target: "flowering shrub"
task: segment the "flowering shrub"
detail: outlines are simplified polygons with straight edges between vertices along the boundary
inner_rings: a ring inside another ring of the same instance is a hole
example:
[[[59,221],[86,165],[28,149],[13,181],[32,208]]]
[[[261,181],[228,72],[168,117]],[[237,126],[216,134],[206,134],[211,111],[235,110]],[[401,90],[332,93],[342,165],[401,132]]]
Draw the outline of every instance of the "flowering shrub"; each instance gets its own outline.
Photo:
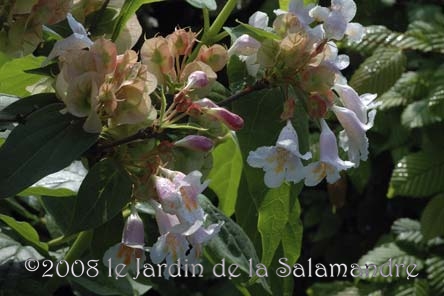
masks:
[[[349,81],[345,73],[352,59],[338,50],[372,45],[377,30],[387,31],[353,22],[358,8],[354,0],[333,0],[326,6],[303,0],[281,1],[272,13],[257,11],[234,27],[225,26],[228,18],[243,1],[229,0],[218,6],[215,0],[185,1],[202,11],[203,25],[198,29],[178,26],[166,36],[143,34],[135,13],[140,7],[161,0],[129,1],[7,1],[0,5],[0,79],[1,102],[0,125],[0,196],[13,209],[0,216],[3,225],[0,240],[2,246],[13,246],[15,254],[11,256],[0,250],[2,261],[21,265],[27,259],[62,261],[66,263],[34,293],[51,294],[69,283],[72,290],[108,295],[121,294],[143,294],[153,287],[161,292],[166,285],[159,278],[174,282],[177,276],[194,274],[196,265],[210,278],[216,277],[215,269],[220,262],[240,269],[228,277],[242,294],[291,294],[294,289],[293,278],[279,276],[279,258],[285,257],[289,266],[297,266],[302,247],[301,201],[304,187],[325,186],[330,197],[345,196],[347,180],[369,167],[365,163],[371,158],[369,134],[378,124],[380,110],[386,109],[390,91],[403,94],[401,77],[392,88],[372,87],[371,74],[382,63],[374,55],[360,66]],[[410,166],[417,153],[401,159],[392,177],[389,195],[409,195]],[[399,35],[405,49],[421,50],[418,38]],[[430,287],[439,294],[443,288],[437,281],[439,267],[432,266]],[[407,110],[422,108],[410,105],[403,114],[403,122],[417,122]],[[76,276],[87,263],[96,276]],[[28,212],[21,202],[41,213],[42,219]],[[429,100],[440,107],[442,95]],[[433,194],[443,191],[443,186],[434,184]],[[332,198],[334,211],[344,206]],[[433,230],[428,239],[444,234]],[[31,222],[21,222],[14,211]],[[437,124],[443,118],[437,115],[431,121]],[[421,124],[430,119],[422,113]],[[439,194],[432,202],[442,204]],[[315,284],[310,291],[322,291]],[[370,69],[372,57],[376,68]]]

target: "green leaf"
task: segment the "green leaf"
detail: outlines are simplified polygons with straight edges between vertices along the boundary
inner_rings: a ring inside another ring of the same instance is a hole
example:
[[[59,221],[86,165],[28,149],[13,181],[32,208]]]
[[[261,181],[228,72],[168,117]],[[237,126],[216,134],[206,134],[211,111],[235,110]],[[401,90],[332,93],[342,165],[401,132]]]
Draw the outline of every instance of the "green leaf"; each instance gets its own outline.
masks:
[[[427,239],[431,239],[437,236],[444,236],[444,193],[436,196],[428,203],[426,207],[423,211],[421,218],[421,226],[423,235]]]
[[[438,86],[436,89],[432,90],[431,94],[428,99],[430,111],[433,115],[438,115],[441,119],[444,118],[444,86]]]
[[[349,84],[359,93],[373,93],[382,94],[388,90],[399,78],[405,69],[406,61],[406,57],[401,50],[394,48],[378,48],[373,54],[363,62],[352,76]]]
[[[115,25],[112,36],[111,40],[116,40],[122,30],[127,22],[136,12],[143,4],[147,4],[151,3],[165,1],[163,0],[126,0],[123,5],[119,14],[118,19]]]
[[[239,22],[241,27],[245,30],[239,29],[236,33],[241,35],[246,33],[247,34],[259,41],[263,41],[268,39],[275,40],[281,40],[282,38],[278,35],[253,26],[245,23]]]
[[[239,188],[239,197],[236,206],[236,220],[242,227],[254,243],[258,253],[260,253],[261,243],[257,228],[258,210],[263,199],[268,191],[264,183],[264,174],[263,169],[253,168],[246,164],[246,159],[250,151],[254,151],[261,146],[269,146],[274,145],[280,131],[286,125],[279,120],[282,110],[283,96],[279,89],[268,89],[252,93],[233,103],[233,110],[238,114],[244,118],[250,118],[245,123],[244,127],[237,134],[243,158],[244,158],[243,176]]]
[[[430,111],[429,102],[428,100],[423,100],[412,103],[406,107],[402,114],[401,119],[402,124],[406,127],[411,128],[418,128],[433,124],[442,121],[441,117],[433,115]]]
[[[0,219],[18,234],[23,240],[23,241],[39,250],[43,254],[48,254],[48,245],[40,241],[39,236],[36,230],[29,223],[22,221],[17,221],[13,218],[6,215],[0,214]]]
[[[259,263],[259,258],[252,243],[241,227],[232,220],[228,218],[218,209],[203,195],[199,195],[199,202],[204,210],[208,214],[208,218],[209,223],[218,223],[222,221],[224,223],[218,235],[209,242],[205,248],[205,255],[212,264],[220,263],[224,260],[227,269],[230,264],[237,264],[238,268],[243,274],[238,278],[232,278],[236,282],[242,282],[244,283],[254,278],[250,278],[250,259],[254,267]],[[258,278],[259,283],[266,291],[270,292],[270,288],[265,278]]]
[[[48,295],[48,292],[32,278],[41,280],[41,274],[39,271],[32,273],[24,268],[25,260],[29,258],[34,259],[37,261],[45,258],[31,246],[24,246],[7,235],[3,232],[0,232],[0,276],[2,288],[1,289],[3,295]],[[34,261],[34,267],[37,262]]]
[[[396,165],[391,178],[389,190],[387,194],[389,198],[399,195],[403,195],[413,197],[421,197],[433,195],[444,190],[444,183],[441,181],[444,180],[444,157],[433,155],[423,152],[419,152],[405,156],[397,165]]]
[[[402,75],[390,89],[377,99],[378,101],[382,103],[379,109],[383,110],[395,107],[404,106],[416,100],[424,98],[429,90],[430,85],[429,84],[430,76],[431,76],[429,72],[407,72],[402,74]]]
[[[2,111],[12,116],[20,115],[24,116],[44,107],[48,106],[48,105],[56,103],[60,103],[60,100],[56,97],[55,93],[42,93],[34,95],[28,96],[16,101],[5,108]]]
[[[258,210],[259,215],[258,222],[258,230],[261,235],[262,243],[262,255],[261,262],[269,267],[276,251],[282,239],[283,233],[289,218],[289,209],[290,187],[288,184],[283,184],[278,188],[270,189],[265,196]]]
[[[413,253],[422,252],[427,252],[427,242],[424,238],[421,232],[421,226],[418,221],[406,218],[402,218],[395,221],[392,226],[392,231],[396,236],[395,240],[397,244],[407,250],[411,250]]]
[[[303,225],[300,219],[301,212],[301,208],[299,203],[298,196],[303,187],[302,183],[291,187],[291,193],[290,198],[295,199],[293,202],[294,204],[292,209],[290,205],[290,209],[289,218],[282,234],[282,241],[283,251],[285,258],[287,258],[289,263],[294,264],[299,258],[302,246]]]
[[[66,167],[96,142],[99,134],[86,133],[82,128],[83,120],[68,114],[61,114],[60,111],[64,104],[52,104],[31,114],[24,125],[20,125],[13,129],[6,141],[0,149],[0,163],[2,163],[2,169],[0,172],[0,197],[5,197],[12,196],[23,190],[49,174],[56,172]]]
[[[444,257],[438,256],[434,256],[426,260],[427,272],[427,276],[432,293],[429,295],[444,295]]]
[[[46,212],[51,216],[55,223],[58,227],[63,233],[63,234],[68,235],[71,222],[76,201],[76,196],[66,197],[51,197],[43,196],[41,198],[42,204]]]
[[[415,272],[418,273],[424,268],[424,262],[419,258],[413,255],[408,254],[394,243],[388,243],[377,247],[367,253],[359,260],[358,265],[361,266],[362,274],[361,278],[365,280],[380,282],[391,282],[401,278],[407,278],[407,274],[404,268],[399,268],[399,278],[397,275],[397,269],[395,264],[402,264],[406,267],[410,264],[416,264]],[[381,275],[381,271],[385,275],[389,275],[391,270],[392,276],[385,277]],[[369,264],[375,264],[377,269],[375,277],[374,274],[375,267]],[[368,276],[367,276],[365,264],[368,264]]]
[[[234,134],[231,134],[226,141],[217,146],[212,153],[213,157],[213,167],[208,177],[211,181],[209,187],[217,194],[219,201],[219,207],[223,213],[229,217],[234,213],[237,198],[238,188],[240,182],[243,164],[242,157],[239,146]]]
[[[42,196],[65,197],[76,195],[83,180],[87,173],[86,169],[84,167],[80,161],[74,161],[71,165],[64,169],[60,171],[45,177],[30,187],[19,193],[18,195],[23,196],[27,196],[31,195]]]
[[[110,220],[119,213],[122,209],[130,200],[132,192],[132,183],[128,174],[121,166],[111,159],[105,159],[94,165],[84,180],[79,190],[74,208],[69,230],[69,233],[73,233],[99,226]]]
[[[397,285],[394,290],[390,292],[390,295],[399,296],[426,296],[431,295],[429,289],[430,291],[429,286],[427,280],[423,279],[419,279],[417,277],[414,281],[407,283],[402,283]]]
[[[26,73],[23,71],[33,69],[39,67],[45,58],[43,57],[35,57],[29,54],[28,56],[12,60],[3,64],[0,68],[0,93],[4,93],[16,95],[22,97],[29,95],[29,93],[26,89],[26,87],[34,84],[39,81],[43,77],[40,75]]]
[[[215,0],[186,0],[186,2],[195,7],[198,8],[203,9],[201,8],[206,8],[210,10],[216,10],[217,8],[217,4]]]

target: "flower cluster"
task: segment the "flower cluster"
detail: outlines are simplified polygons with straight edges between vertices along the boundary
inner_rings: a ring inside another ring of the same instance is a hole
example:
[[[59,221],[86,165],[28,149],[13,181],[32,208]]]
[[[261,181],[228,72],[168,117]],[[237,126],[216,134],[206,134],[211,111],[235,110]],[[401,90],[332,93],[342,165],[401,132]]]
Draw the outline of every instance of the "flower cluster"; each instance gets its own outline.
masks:
[[[0,15],[2,22],[0,25],[0,51],[14,57],[20,57],[32,53],[37,47],[42,40],[43,30],[43,25],[51,25],[59,22],[65,19],[67,13],[72,5],[72,0],[19,0],[17,1],[6,1],[5,4],[2,0]]]
[[[359,95],[347,82],[340,71],[348,66],[349,58],[345,55],[338,55],[337,47],[333,40],[340,40],[346,35],[353,40],[359,40],[363,32],[361,24],[350,23],[356,12],[356,6],[353,0],[332,0],[331,7],[311,6],[304,7],[303,1],[291,1],[289,11],[276,10],[277,17],[270,29],[268,25],[268,17],[263,13],[257,12],[250,19],[250,25],[267,31],[277,37],[260,42],[249,35],[242,35],[233,44],[229,52],[237,55],[245,62],[250,74],[256,76],[261,75],[266,79],[278,85],[287,84],[298,91],[298,100],[305,105],[308,115],[321,126],[319,145],[319,160],[304,166],[301,160],[307,160],[312,157],[310,152],[303,154],[299,151],[298,136],[291,122],[295,104],[292,97],[286,103],[281,118],[287,121],[287,125],[282,129],[275,146],[261,147],[249,154],[247,161],[253,167],[262,168],[265,172],[265,184],[269,187],[279,187],[283,181],[299,182],[303,179],[307,186],[315,186],[325,178],[330,183],[336,182],[340,177],[339,172],[359,165],[361,160],[368,160],[368,140],[365,132],[372,127],[376,111],[374,100],[376,95],[370,94]],[[344,161],[339,157],[337,140],[324,118],[328,117],[329,110],[333,112],[343,129],[339,134],[339,146],[348,153],[348,160]]]
[[[205,226],[206,216],[198,201],[198,195],[208,186],[208,181],[201,183],[200,181],[202,174],[198,171],[194,171],[186,175],[180,172],[162,168],[161,171],[162,176],[155,176],[155,184],[158,197],[158,201],[152,201],[156,212],[156,219],[159,229],[161,235],[151,249],[150,253],[150,257],[153,263],[161,263],[164,259],[169,267],[171,263],[181,262],[196,263],[202,252],[202,245],[208,241],[219,232],[222,223]],[[168,278],[168,273],[165,269],[164,277]]]
[[[176,29],[173,33],[165,37],[159,36],[148,39],[145,41],[141,49],[142,63],[148,66],[156,77],[159,84],[163,86],[174,93],[177,86],[182,86],[188,81],[191,74],[197,71],[204,72],[208,81],[205,85],[198,87],[200,89],[204,88],[205,91],[201,91],[197,94],[203,95],[210,90],[211,85],[217,78],[216,72],[220,71],[225,65],[228,58],[227,51],[223,46],[216,44],[209,47],[202,45],[199,50],[197,57],[190,63],[190,56],[197,40],[196,37],[198,35],[190,30],[182,29]]]
[[[55,90],[59,97],[65,104],[68,112],[79,117],[87,117],[83,127],[87,132],[97,133],[101,132],[104,121],[110,127],[122,124],[151,123],[155,118],[157,113],[152,105],[150,95],[158,85],[155,76],[148,71],[147,67],[139,62],[137,54],[130,49],[118,56],[116,45],[108,39],[100,38],[93,42],[86,36],[86,32],[82,25],[76,21],[72,16],[68,15],[68,20],[73,31],[71,36],[58,42],[50,53],[49,58],[58,56],[60,71],[56,78]]]

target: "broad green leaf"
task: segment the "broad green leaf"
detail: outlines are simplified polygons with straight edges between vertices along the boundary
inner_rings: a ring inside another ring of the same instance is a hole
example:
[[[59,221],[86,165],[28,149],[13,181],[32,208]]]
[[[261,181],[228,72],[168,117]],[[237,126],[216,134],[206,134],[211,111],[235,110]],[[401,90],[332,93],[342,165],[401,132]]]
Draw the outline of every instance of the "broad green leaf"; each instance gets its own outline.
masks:
[[[40,180],[27,189],[26,189],[17,195],[24,196],[34,195],[39,196],[46,196],[63,197],[72,196],[77,193],[82,182],[87,173],[87,171],[83,165],[80,161],[74,161],[71,165],[64,169],[58,172],[49,175]]]
[[[441,85],[434,89],[432,91],[428,101],[429,105],[430,111],[433,115],[439,116],[442,120],[444,117],[444,86]]]
[[[30,115],[33,112],[50,104],[61,102],[55,95],[54,93],[42,93],[19,99],[18,98],[13,103],[11,99],[6,100],[7,97],[14,98],[10,96],[6,96],[2,97],[11,104],[6,105],[4,109],[0,112],[0,116],[10,120],[13,119],[17,119],[26,120],[26,117]]]
[[[45,176],[58,171],[66,167],[96,142],[99,134],[86,133],[82,127],[84,121],[69,114],[61,114],[60,111],[64,104],[52,104],[33,113],[27,119],[26,124],[17,126],[11,133],[4,144],[0,149],[0,163],[2,163],[2,170],[0,170],[0,197],[5,197],[12,196],[23,190]]]
[[[264,173],[262,169],[252,168],[246,163],[246,159],[251,151],[255,150],[261,146],[270,146],[274,145],[282,128],[284,127],[285,123],[281,122],[279,118],[282,111],[283,97],[279,89],[268,89],[252,93],[233,103],[233,110],[238,114],[244,118],[249,118],[245,122],[244,127],[237,134],[242,154],[244,161],[243,174],[239,189],[239,197],[236,206],[236,220],[243,228],[254,243],[259,254],[262,246],[257,228],[258,210],[263,199],[268,190],[264,183]]]
[[[205,255],[212,264],[220,263],[224,260],[227,269],[230,264],[238,264],[238,270],[243,274],[238,278],[233,278],[234,281],[244,283],[253,279],[250,275],[250,259],[254,267],[260,262],[254,246],[241,227],[232,220],[228,218],[218,209],[203,195],[199,195],[199,202],[204,210],[208,214],[208,218],[209,223],[217,223],[222,222],[224,223],[218,235],[207,244],[205,250]],[[258,278],[259,284],[267,291],[271,291],[265,278]]]
[[[422,99],[426,96],[429,89],[430,85],[429,81],[431,77],[430,72],[414,72],[410,71],[402,74],[402,75],[390,89],[378,98],[376,100],[382,103],[379,109],[383,110],[395,107],[404,106],[418,99]]]
[[[206,8],[210,10],[216,10],[217,8],[217,4],[215,0],[186,0],[186,2],[193,6],[197,8]]]
[[[209,187],[217,194],[219,201],[219,207],[223,213],[229,217],[234,213],[237,198],[239,182],[240,182],[243,164],[242,156],[240,150],[240,149],[234,134],[232,134],[222,143],[217,146],[212,153],[213,157],[213,167],[208,177],[211,181]]]
[[[378,48],[373,54],[363,62],[352,76],[349,84],[359,93],[374,93],[381,94],[388,90],[399,78],[404,71],[406,63],[406,57],[401,50],[394,48]]]
[[[40,241],[39,236],[36,230],[28,223],[24,221],[17,221],[11,217],[6,215],[0,214],[0,219],[18,234],[23,240],[23,241],[39,250],[43,254],[47,254],[48,250],[48,245]]]
[[[31,258],[36,260],[41,260],[45,258],[31,246],[24,246],[10,237],[4,232],[0,232],[0,277],[2,285],[1,290],[2,294],[7,295],[48,295],[48,291],[44,289],[42,284],[37,281],[42,279],[42,273],[40,270],[33,273],[25,269],[24,265],[26,259]],[[33,262],[34,266],[38,262]]]
[[[65,235],[69,235],[69,229],[73,214],[73,210],[75,206],[76,200],[76,196],[66,197],[51,197],[43,196],[41,198],[42,204],[46,212],[51,216],[55,223],[58,227]]]
[[[26,73],[23,71],[40,67],[41,63],[44,61],[45,57],[35,57],[31,55],[27,56],[22,58],[14,59],[10,61],[3,64],[0,68],[0,93],[12,94],[17,96],[22,97],[29,95],[29,93],[26,89],[26,87],[34,84],[40,80],[43,76],[39,75]]]
[[[429,202],[424,210],[423,210],[421,218],[421,230],[426,240],[427,239],[431,239],[437,236],[444,236],[444,193],[436,196],[431,200]]]
[[[284,183],[278,188],[270,189],[265,196],[258,210],[259,215],[258,220],[258,230],[261,235],[262,243],[262,255],[261,262],[268,267],[270,264],[278,247],[281,242],[284,230],[287,224],[289,217],[289,210],[290,186]]]
[[[401,121],[404,126],[410,128],[418,128],[433,124],[442,121],[442,118],[431,113],[428,100],[423,100],[412,103],[405,108],[401,116]]]
[[[79,190],[76,200],[70,225],[69,232],[74,233],[99,226],[116,216],[130,200],[132,192],[132,182],[127,172],[117,163],[110,159],[105,159],[94,165],[84,180]]]
[[[365,280],[380,282],[391,282],[397,279],[397,271],[394,264],[404,264],[404,266],[408,266],[410,264],[416,264],[415,273],[421,273],[424,267],[424,262],[418,257],[407,253],[401,249],[394,243],[387,243],[373,249],[366,254],[359,260],[358,265],[361,266],[362,273],[361,278]],[[405,269],[399,269],[399,278],[408,278]],[[378,269],[375,276],[374,275],[375,266],[369,264],[375,264]],[[392,276],[385,277],[381,275],[381,271],[385,275],[389,275],[391,271]],[[368,265],[368,276],[367,276],[365,263]]]
[[[389,190],[387,194],[389,198],[399,195],[403,195],[413,197],[421,197],[433,195],[444,190],[444,183],[441,181],[444,180],[444,157],[433,155],[423,152],[419,152],[405,156],[397,165],[396,165],[391,178]]]
[[[127,22],[136,12],[142,5],[151,3],[165,1],[163,0],[126,0],[120,11],[117,22],[115,24],[111,40],[116,40],[121,32],[124,28]]]
[[[394,290],[389,292],[391,294],[389,295],[400,296],[412,296],[410,295],[419,296],[427,296],[431,295],[430,292],[429,286],[427,280],[417,278],[412,281],[410,281],[407,283],[403,282],[395,286]]]
[[[427,278],[432,292],[430,295],[444,295],[444,256],[434,256],[427,259],[426,262],[427,270],[426,268],[427,274]]]
[[[361,42],[357,43],[348,41],[347,46],[355,50],[369,54],[380,47],[416,50],[424,52],[433,52],[444,53],[444,27],[442,23],[436,22],[414,21],[416,22],[411,23],[405,33],[401,33],[392,31],[383,26],[369,26],[365,28],[365,33]]]
[[[291,186],[291,191],[290,198],[295,200],[293,201],[290,200],[290,204],[293,203],[293,207],[290,206],[289,218],[287,223],[282,234],[282,241],[283,251],[285,258],[287,258],[289,263],[294,264],[299,258],[302,246],[303,225],[300,219],[301,211],[301,207],[299,203],[298,196],[303,187],[302,183],[295,186]]]
[[[424,238],[421,232],[421,225],[418,221],[406,218],[402,218],[395,221],[392,226],[392,232],[396,235],[395,240],[397,244],[402,247],[408,248],[420,252],[427,251],[427,242]]]

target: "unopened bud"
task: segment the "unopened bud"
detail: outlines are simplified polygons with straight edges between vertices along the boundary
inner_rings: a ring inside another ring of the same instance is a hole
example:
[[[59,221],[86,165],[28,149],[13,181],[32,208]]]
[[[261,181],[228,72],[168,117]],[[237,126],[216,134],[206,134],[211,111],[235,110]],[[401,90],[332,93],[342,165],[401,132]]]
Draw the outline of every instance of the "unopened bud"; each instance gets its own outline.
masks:
[[[187,86],[186,84],[185,89],[196,88],[202,88],[208,85],[209,81],[206,73],[202,71],[193,71],[188,77]]]
[[[131,213],[128,217],[125,223],[122,236],[122,243],[127,246],[134,248],[138,248],[142,249],[144,245],[144,226],[142,220],[138,214],[136,209],[133,206],[131,209]]]
[[[236,131],[241,129],[242,128],[244,124],[244,120],[238,115],[227,110],[227,109],[220,107],[218,107],[214,108],[210,108],[203,112],[219,120],[232,130]]]
[[[186,148],[191,150],[203,152],[207,152],[211,150],[213,147],[213,141],[210,139],[204,136],[196,135],[189,135],[179,140],[174,143],[175,146],[180,147]]]

